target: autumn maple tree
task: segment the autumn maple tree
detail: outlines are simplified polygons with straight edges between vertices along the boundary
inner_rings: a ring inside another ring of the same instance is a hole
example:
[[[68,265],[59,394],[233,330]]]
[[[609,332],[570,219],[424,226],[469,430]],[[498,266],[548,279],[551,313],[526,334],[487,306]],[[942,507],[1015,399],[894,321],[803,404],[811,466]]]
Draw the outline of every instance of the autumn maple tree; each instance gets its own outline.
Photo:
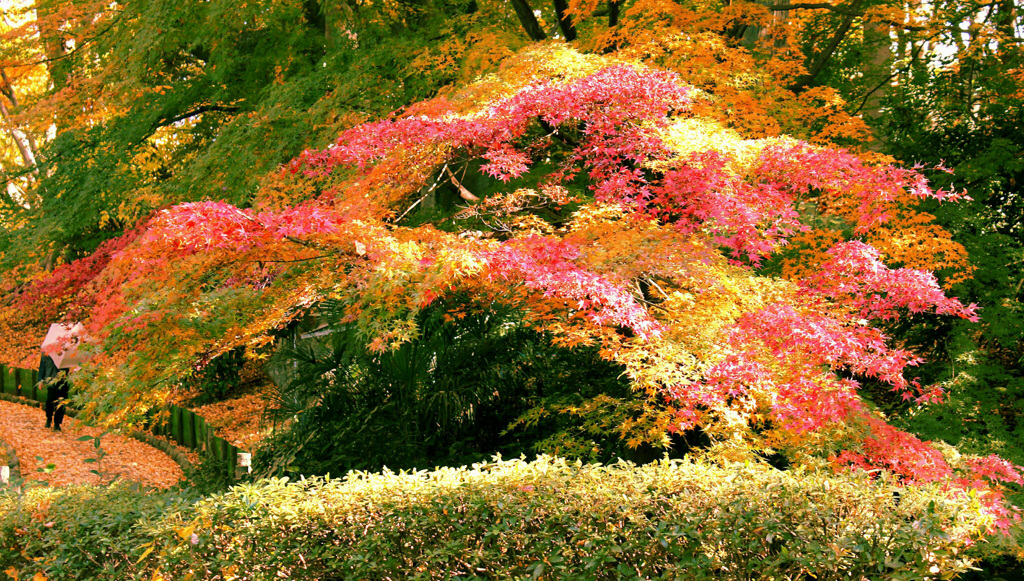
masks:
[[[468,86],[461,94],[415,105],[393,118],[354,126],[325,149],[307,151],[277,171],[246,209],[223,202],[185,203],[157,211],[120,238],[32,283],[18,298],[27,310],[64,298],[69,311],[85,321],[101,352],[78,379],[86,411],[120,420],[174,392],[175,380],[199,362],[240,347],[256,348],[309,307],[331,300],[338,325],[354,325],[369,351],[386,352],[418,338],[417,314],[446,297],[471,296],[450,317],[500,304],[516,308],[523,324],[564,348],[595,344],[602,358],[622,366],[631,383],[630,414],[616,429],[630,445],[669,446],[673,434],[701,429],[719,457],[739,459],[761,451],[781,451],[795,463],[886,468],[913,482],[947,481],[980,490],[1001,528],[1009,527],[1011,516],[987,482],[1022,482],[1018,468],[995,457],[949,461],[938,450],[887,425],[857,394],[862,381],[883,383],[907,401],[941,400],[941,391],[907,377],[918,356],[890,343],[878,324],[915,313],[974,319],[975,307],[947,297],[927,270],[888,266],[881,252],[864,241],[915,199],[955,200],[960,194],[933,190],[916,170],[867,163],[851,153],[782,137],[747,140],[694,112],[695,92],[672,73],[547,46],[520,54],[497,79]],[[800,258],[814,267],[770,273],[766,266],[780,250],[827,219],[835,220],[836,241],[822,252],[806,248]]]
[[[184,397],[183,380],[228,353],[264,357],[302,320],[313,317],[362,363],[320,357],[319,387],[366,380],[367,369],[390,381],[379,397],[396,401],[401,381],[385,367],[455,375],[491,347],[506,362],[487,389],[441,396],[438,378],[403,383],[436,408],[411,439],[498,406],[505,374],[532,368],[513,354],[519,346],[540,344],[550,362],[577,355],[601,376],[572,379],[598,386],[565,398],[550,395],[557,373],[519,399],[499,431],[549,430],[530,442],[531,451],[586,456],[599,431],[630,449],[695,450],[718,461],[763,460],[805,468],[887,470],[908,485],[938,483],[950,494],[973,494],[995,530],[1006,532],[1019,519],[1003,488],[1024,485],[1021,468],[993,454],[963,455],[894,427],[877,403],[912,410],[944,400],[943,389],[915,378],[924,357],[900,326],[978,321],[978,307],[950,296],[974,271],[966,251],[936,217],[968,199],[961,188],[940,189],[925,177],[946,176],[946,166],[902,164],[878,151],[892,140],[880,118],[893,72],[910,77],[926,45],[950,31],[910,3],[726,3],[709,7],[656,1],[610,2],[361,4],[303,2],[115,4],[47,1],[34,4],[35,19],[5,32],[4,70],[19,71],[2,85],[11,111],[7,140],[28,147],[34,133],[40,154],[22,155],[4,201],[0,319],[4,361],[31,366],[40,329],[57,318],[84,322],[97,354],[76,376],[77,400],[87,414],[112,424],[130,423],[162,404]],[[1012,51],[1004,4],[996,3],[994,26],[975,31],[1005,55]],[[52,86],[16,104],[9,97],[45,62]],[[958,24],[985,8],[964,4]],[[898,39],[898,66],[885,39]]]

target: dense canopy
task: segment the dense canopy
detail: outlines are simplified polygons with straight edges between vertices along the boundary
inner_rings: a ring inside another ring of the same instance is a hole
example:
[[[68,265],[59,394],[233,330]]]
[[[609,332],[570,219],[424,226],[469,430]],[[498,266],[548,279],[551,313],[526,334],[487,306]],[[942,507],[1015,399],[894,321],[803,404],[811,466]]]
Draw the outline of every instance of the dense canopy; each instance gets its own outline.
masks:
[[[1024,482],[1013,451],[1021,405],[1020,214],[1021,17],[1012,2],[766,4],[750,2],[554,2],[552,7],[500,2],[130,1],[42,0],[7,12],[2,52],[5,189],[0,217],[0,357],[22,367],[37,361],[40,334],[53,320],[83,321],[97,356],[75,375],[76,398],[87,413],[114,426],[136,421],[151,408],[186,397],[189,378],[236,355],[278,363],[285,416],[314,418],[312,430],[343,417],[389,418],[409,442],[430,442],[432,452],[383,450],[376,462],[411,466],[503,450],[547,452],[598,460],[628,454],[696,451],[719,460],[765,461],[802,469],[885,469],[907,484],[941,482],[951,494],[973,494],[996,532],[1020,520],[1002,494]],[[933,445],[925,425],[939,413],[983,416],[992,444],[967,431]],[[994,284],[978,281],[988,263],[1000,263]]]

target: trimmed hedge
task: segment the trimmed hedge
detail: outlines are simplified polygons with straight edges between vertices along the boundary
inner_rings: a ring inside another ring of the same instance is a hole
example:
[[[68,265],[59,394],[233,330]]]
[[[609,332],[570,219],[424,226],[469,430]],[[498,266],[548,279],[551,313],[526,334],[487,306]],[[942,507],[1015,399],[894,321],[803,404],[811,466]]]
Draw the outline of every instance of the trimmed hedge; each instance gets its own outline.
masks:
[[[966,548],[985,526],[974,498],[948,498],[937,488],[900,488],[883,477],[782,472],[766,466],[717,466],[674,460],[639,467],[625,463],[609,466],[569,464],[559,459],[541,458],[535,461],[498,461],[465,468],[403,474],[351,473],[343,479],[267,480],[239,486],[196,502],[178,493],[146,493],[126,484],[53,490],[38,488],[0,498],[0,572],[12,567],[25,579],[41,571],[49,579],[428,579],[471,578],[508,579],[935,579],[967,569]]]

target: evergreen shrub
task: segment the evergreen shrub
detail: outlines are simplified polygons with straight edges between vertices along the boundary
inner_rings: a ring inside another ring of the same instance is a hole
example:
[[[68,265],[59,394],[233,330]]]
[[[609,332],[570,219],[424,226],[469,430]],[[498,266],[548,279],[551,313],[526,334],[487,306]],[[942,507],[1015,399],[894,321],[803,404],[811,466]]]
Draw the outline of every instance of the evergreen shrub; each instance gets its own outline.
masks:
[[[939,579],[967,569],[981,542],[987,523],[979,514],[979,499],[929,486],[902,487],[884,475],[785,472],[763,465],[715,465],[673,460],[648,464],[583,465],[543,456],[534,461],[498,460],[469,467],[400,473],[350,473],[343,478],[271,479],[242,484],[194,502],[180,492],[149,493],[124,484],[60,489],[36,488],[0,497],[0,567],[29,580],[39,571],[49,579],[450,579]]]

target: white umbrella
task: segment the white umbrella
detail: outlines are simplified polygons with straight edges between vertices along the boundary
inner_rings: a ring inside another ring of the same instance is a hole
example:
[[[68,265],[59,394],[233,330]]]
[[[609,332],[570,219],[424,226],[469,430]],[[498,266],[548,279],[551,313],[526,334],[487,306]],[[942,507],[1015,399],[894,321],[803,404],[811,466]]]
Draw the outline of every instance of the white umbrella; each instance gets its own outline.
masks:
[[[80,348],[89,340],[81,323],[70,324],[62,323],[53,323],[49,328],[46,336],[42,344],[43,353],[50,356],[58,368],[65,369],[77,367],[88,360],[92,355]]]

